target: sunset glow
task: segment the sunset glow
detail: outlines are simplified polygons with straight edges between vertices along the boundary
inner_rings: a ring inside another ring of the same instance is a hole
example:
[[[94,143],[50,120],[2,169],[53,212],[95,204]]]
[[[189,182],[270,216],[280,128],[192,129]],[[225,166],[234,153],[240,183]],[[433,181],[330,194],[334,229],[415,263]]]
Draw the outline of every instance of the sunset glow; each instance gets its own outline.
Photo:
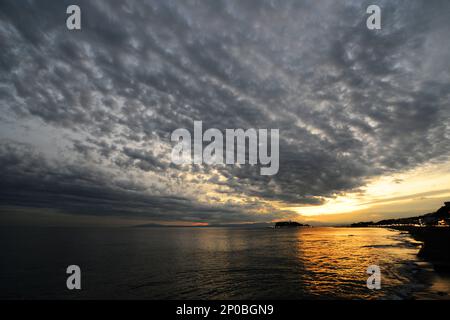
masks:
[[[390,211],[394,213],[398,211],[398,205],[401,205],[402,211],[415,213],[424,210],[423,203],[426,203],[425,207],[430,205],[430,210],[437,206],[450,197],[450,166],[447,162],[443,164],[429,164],[422,167],[398,174],[377,178],[370,182],[358,192],[350,193],[326,200],[325,204],[316,206],[294,207],[282,208],[287,209],[294,210],[301,216],[309,217],[316,216],[357,212],[364,210],[365,212]]]

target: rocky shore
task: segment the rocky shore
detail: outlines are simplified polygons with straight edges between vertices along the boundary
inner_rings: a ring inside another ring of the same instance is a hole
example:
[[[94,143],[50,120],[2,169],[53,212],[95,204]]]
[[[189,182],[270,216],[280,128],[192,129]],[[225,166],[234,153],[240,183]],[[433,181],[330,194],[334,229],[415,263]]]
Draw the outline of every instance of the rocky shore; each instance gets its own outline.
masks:
[[[450,272],[450,228],[446,227],[427,227],[405,226],[396,226],[390,228],[410,233],[413,238],[419,241],[424,242],[418,254],[418,256],[432,263],[438,272]]]

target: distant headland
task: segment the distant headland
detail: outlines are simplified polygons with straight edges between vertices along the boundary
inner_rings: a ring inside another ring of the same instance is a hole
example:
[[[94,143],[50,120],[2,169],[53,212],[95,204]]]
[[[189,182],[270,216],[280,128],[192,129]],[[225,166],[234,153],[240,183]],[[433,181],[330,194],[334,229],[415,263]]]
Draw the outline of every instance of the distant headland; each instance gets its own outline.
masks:
[[[435,212],[426,214],[420,216],[404,218],[382,220],[378,222],[360,222],[351,224],[351,227],[372,227],[376,226],[383,227],[411,226],[420,227],[450,227],[450,202],[445,202],[444,205]]]

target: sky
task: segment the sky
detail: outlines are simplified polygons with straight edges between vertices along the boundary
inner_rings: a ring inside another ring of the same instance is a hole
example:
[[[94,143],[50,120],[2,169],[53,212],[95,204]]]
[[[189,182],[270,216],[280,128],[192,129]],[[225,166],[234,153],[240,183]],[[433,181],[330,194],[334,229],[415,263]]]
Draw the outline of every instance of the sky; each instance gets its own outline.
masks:
[[[145,223],[187,225],[268,222],[288,219],[315,224],[335,224],[415,215],[435,211],[450,194],[450,1],[326,1],[271,0],[63,1],[0,0],[0,225],[131,225]],[[193,130],[193,121],[203,121],[203,128],[268,128],[279,129],[280,149],[279,173],[263,177],[257,165],[177,165],[171,162],[171,133],[178,128]],[[66,26],[66,7],[76,3],[81,9],[81,30],[68,30]],[[381,30],[368,30],[366,9],[371,3],[381,7]]]

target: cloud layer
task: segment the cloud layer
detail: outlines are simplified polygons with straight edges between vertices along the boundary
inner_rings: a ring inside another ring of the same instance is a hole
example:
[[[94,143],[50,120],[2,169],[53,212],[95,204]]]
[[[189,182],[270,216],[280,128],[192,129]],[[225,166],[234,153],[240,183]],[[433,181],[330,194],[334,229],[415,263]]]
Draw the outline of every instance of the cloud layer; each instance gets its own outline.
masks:
[[[82,31],[68,31],[65,24],[67,1],[7,1],[0,3],[0,124],[0,177],[3,185],[0,196],[3,207],[55,208],[72,214],[136,216],[155,221],[229,222],[265,221],[294,215],[276,208],[290,205],[321,204],[325,199],[361,188],[369,179],[417,167],[428,161],[445,161],[450,154],[450,43],[450,2],[443,1],[375,1],[382,9],[382,30],[366,29],[366,7],[374,1],[230,1],[76,1],[82,12]],[[170,133],[177,128],[192,129],[194,120],[202,120],[204,128],[280,128],[280,170],[276,176],[260,176],[259,168],[248,166],[177,166],[170,163]]]

